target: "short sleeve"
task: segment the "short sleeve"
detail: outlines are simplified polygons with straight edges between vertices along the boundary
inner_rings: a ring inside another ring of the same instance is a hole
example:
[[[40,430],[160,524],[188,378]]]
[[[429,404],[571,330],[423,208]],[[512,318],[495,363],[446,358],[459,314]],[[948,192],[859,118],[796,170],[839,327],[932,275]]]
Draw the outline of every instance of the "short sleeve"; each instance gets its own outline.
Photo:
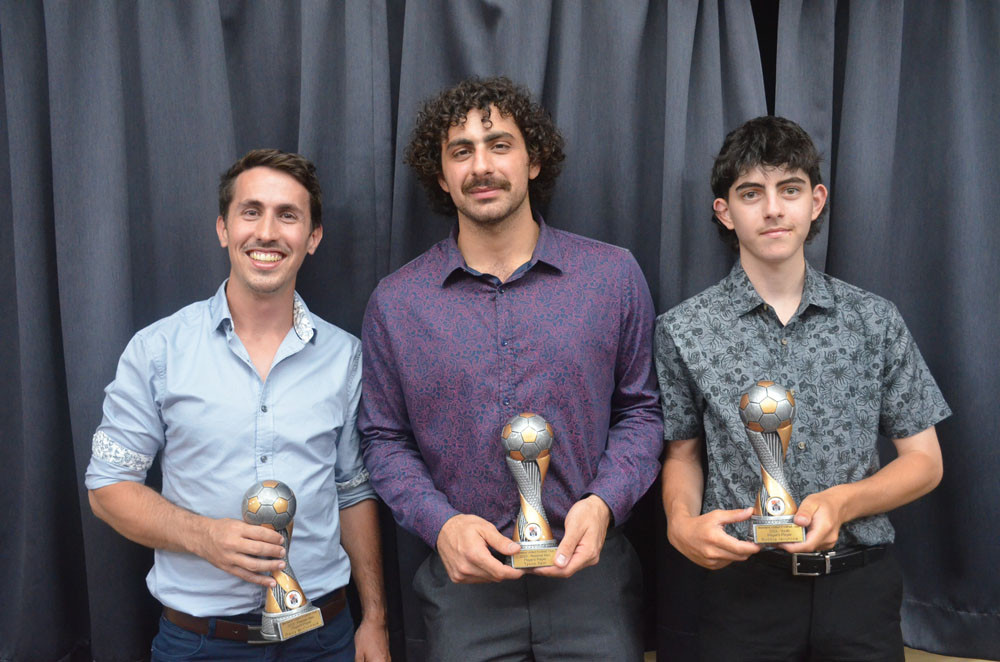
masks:
[[[664,439],[668,441],[689,439],[703,434],[702,413],[696,395],[696,386],[674,341],[670,328],[668,313],[657,318],[654,335],[654,357],[657,377],[659,385],[664,429]]]
[[[915,435],[951,415],[951,411],[933,377],[904,321],[895,306],[891,306],[884,342],[884,357],[882,381],[879,432],[888,437],[896,439]]]
[[[137,335],[130,342],[120,358],[115,378],[106,388],[103,406],[103,418],[92,439],[92,456],[86,472],[85,483],[88,489],[95,489],[123,481],[144,482],[148,469],[165,442],[164,427],[156,394],[156,385],[163,376],[158,371],[157,362],[141,336]]]

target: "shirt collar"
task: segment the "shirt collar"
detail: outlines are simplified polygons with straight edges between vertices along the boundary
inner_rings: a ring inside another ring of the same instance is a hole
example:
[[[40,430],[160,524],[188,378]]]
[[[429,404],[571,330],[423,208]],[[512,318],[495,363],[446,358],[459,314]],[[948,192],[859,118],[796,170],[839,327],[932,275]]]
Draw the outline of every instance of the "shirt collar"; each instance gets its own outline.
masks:
[[[228,334],[233,331],[233,322],[225,292],[228,278],[220,286],[210,301],[210,308],[212,327],[217,330],[222,329]],[[293,302],[293,328],[296,334],[303,343],[309,342],[315,336],[315,329],[310,312],[299,294],[295,291]]]
[[[743,315],[764,303],[746,274],[738,259],[724,282],[724,291],[728,300],[738,315]],[[799,307],[800,312],[810,305],[814,305],[821,308],[830,308],[834,306],[834,297],[825,278],[806,261],[806,272],[801,303]]]
[[[566,264],[562,248],[562,237],[545,223],[541,215],[536,213],[533,218],[539,226],[539,235],[531,259],[528,264],[528,270],[539,262],[546,264],[561,272],[565,271]],[[445,285],[456,271],[471,273],[457,245],[457,239],[459,227],[457,221],[452,228],[449,237],[444,243],[444,260],[441,272],[441,286]]]

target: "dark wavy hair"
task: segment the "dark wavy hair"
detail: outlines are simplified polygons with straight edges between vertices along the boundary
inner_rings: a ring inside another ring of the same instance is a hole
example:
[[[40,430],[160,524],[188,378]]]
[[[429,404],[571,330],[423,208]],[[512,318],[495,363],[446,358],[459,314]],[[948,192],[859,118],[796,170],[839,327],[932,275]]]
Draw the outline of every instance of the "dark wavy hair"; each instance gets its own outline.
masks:
[[[490,106],[494,106],[504,118],[512,118],[524,136],[530,163],[540,166],[540,172],[529,184],[529,197],[532,203],[543,203],[548,200],[561,169],[564,142],[547,111],[531,99],[530,93],[507,78],[502,76],[482,79],[470,78],[426,101],[420,111],[409,143],[404,151],[404,163],[412,167],[428,196],[431,209],[442,214],[453,215],[457,211],[450,194],[441,188],[438,177],[442,174],[441,153],[450,128],[465,123],[469,110],[478,109],[482,114],[484,123],[489,120]]]
[[[820,168],[821,159],[810,136],[795,122],[778,116],[761,116],[748,121],[728,134],[714,163],[711,175],[711,187],[715,197],[728,200],[729,190],[735,181],[752,169],[759,166],[778,167],[790,170],[800,169],[808,175],[811,189],[822,183]],[[734,231],[725,227],[713,213],[712,220],[718,227],[721,237],[733,250],[738,250],[738,240]],[[823,212],[812,224],[806,238],[808,243],[819,231],[828,207],[824,207]]]
[[[218,190],[219,196],[219,213],[225,220],[234,194],[235,181],[239,174],[256,167],[267,167],[290,175],[306,189],[309,195],[311,230],[322,226],[322,192],[314,164],[303,156],[274,149],[256,149],[249,152],[237,161],[221,176]]]

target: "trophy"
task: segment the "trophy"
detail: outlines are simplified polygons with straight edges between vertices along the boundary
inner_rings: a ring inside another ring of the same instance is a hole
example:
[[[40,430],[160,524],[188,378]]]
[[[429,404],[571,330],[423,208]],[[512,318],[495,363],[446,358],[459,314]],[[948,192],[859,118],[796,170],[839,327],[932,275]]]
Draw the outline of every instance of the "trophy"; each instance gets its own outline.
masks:
[[[542,504],[541,496],[542,486],[550,460],[550,451],[554,437],[551,425],[542,417],[533,413],[521,413],[511,418],[501,430],[501,440],[506,452],[506,461],[518,487],[520,499],[520,505],[514,538],[521,546],[521,550],[509,557],[509,564],[516,568],[531,568],[553,565],[558,544],[554,538]]]
[[[245,492],[242,508],[243,518],[247,523],[262,526],[276,531],[282,535],[286,562],[284,570],[275,570],[271,574],[277,583],[273,588],[268,588],[260,630],[260,634],[265,642],[284,640],[323,626],[323,618],[320,610],[307,599],[288,562],[288,554],[296,505],[296,499],[291,489],[285,484],[276,480],[266,480],[255,484]]]
[[[742,395],[739,405],[740,413],[748,438],[761,464],[762,483],[755,502],[751,519],[754,543],[767,544],[805,541],[805,531],[803,527],[794,524],[794,515],[797,511],[797,504],[791,493],[790,485],[783,471],[783,465],[791,437],[795,406],[793,393],[771,381],[763,380],[758,382]]]

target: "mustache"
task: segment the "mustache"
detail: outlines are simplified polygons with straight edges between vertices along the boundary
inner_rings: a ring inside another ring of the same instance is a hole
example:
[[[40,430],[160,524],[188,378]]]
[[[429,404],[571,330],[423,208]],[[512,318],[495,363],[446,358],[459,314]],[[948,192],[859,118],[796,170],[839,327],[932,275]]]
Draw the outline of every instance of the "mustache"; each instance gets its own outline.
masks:
[[[462,189],[463,193],[468,193],[475,188],[492,188],[505,190],[509,190],[511,186],[510,182],[503,178],[491,177],[478,177],[470,180],[463,185]]]

